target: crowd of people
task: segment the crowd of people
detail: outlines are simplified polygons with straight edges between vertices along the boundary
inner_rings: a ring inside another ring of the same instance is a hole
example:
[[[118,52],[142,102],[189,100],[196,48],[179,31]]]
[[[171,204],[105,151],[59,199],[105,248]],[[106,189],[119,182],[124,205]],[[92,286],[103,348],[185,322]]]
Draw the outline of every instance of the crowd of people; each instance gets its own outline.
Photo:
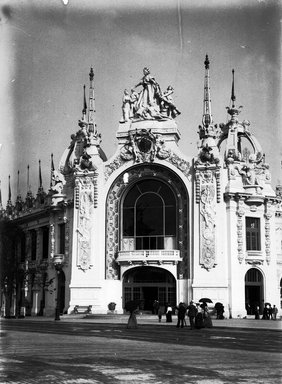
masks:
[[[156,299],[153,305],[153,313],[157,315],[160,323],[162,321],[162,317],[164,314],[167,323],[172,323],[172,315],[175,310],[177,314],[177,328],[187,326],[186,319],[189,319],[189,324],[191,329],[209,328],[212,327],[212,322],[207,304],[206,302],[198,303],[194,303],[192,300],[189,305],[187,305],[181,301],[178,306],[175,307],[174,311],[172,307],[169,303],[164,307],[160,306]]]
[[[176,327],[181,328],[188,326],[185,319],[189,319],[189,323],[190,329],[210,328],[213,326],[212,321],[207,303],[204,301],[197,303],[190,301],[189,306],[183,302],[180,302],[179,305],[173,308],[169,303],[162,307],[156,299],[153,304],[152,313],[158,316],[158,322],[161,322],[164,315],[166,323],[172,323],[172,316],[175,312],[177,315],[177,322]],[[268,319],[276,320],[278,311],[277,306],[266,303],[264,307],[262,317],[260,317],[260,309],[258,305],[255,311],[255,319],[270,320]],[[128,324],[128,328],[136,328],[137,326],[136,314],[138,313],[138,308],[134,310],[130,310],[130,315]],[[222,303],[216,303],[214,307],[216,315],[216,319],[224,319],[224,307]]]

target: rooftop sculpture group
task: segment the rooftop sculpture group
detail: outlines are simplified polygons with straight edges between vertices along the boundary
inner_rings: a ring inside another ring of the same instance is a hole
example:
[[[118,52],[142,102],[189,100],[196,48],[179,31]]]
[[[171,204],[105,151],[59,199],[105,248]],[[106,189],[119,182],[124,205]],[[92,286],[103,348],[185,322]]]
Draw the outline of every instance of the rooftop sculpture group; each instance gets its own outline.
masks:
[[[172,86],[168,86],[166,91],[162,92],[160,87],[153,76],[151,76],[150,71],[146,66],[143,70],[143,76],[140,82],[131,89],[131,93],[125,88],[122,103],[122,110],[123,120],[120,122],[126,122],[132,120],[137,120],[141,119],[150,120],[155,119],[160,120],[174,118],[178,116],[180,112],[173,103],[172,95],[174,90],[173,90]],[[142,85],[142,90],[138,93],[135,89]]]

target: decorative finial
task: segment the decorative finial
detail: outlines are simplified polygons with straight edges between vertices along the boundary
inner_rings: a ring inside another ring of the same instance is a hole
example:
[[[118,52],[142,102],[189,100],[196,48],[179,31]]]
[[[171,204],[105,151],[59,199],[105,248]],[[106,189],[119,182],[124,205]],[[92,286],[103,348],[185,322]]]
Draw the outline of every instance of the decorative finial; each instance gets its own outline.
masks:
[[[204,98],[203,113],[203,117],[202,122],[204,127],[208,127],[213,123],[211,111],[211,100],[210,93],[209,74],[209,67],[210,61],[209,63],[208,55],[206,55],[205,62],[204,61],[205,67],[205,71],[204,90]]]
[[[17,178],[17,196],[21,195],[20,194],[19,187],[19,176],[20,172],[18,169]]]
[[[234,78],[234,74],[235,72],[233,68],[232,70],[232,84],[231,97],[232,105],[230,109],[230,107],[226,107],[228,114],[231,115],[231,116],[233,120],[237,118],[235,117],[238,116],[240,112],[240,109],[244,107],[240,106],[237,109],[235,106],[236,97],[235,94],[235,89],[234,82],[235,84]]]
[[[89,75],[90,81],[93,81],[94,77],[94,71],[92,66],[91,66]]]
[[[83,108],[82,112],[83,116],[83,120],[85,120],[85,116],[87,111],[86,94],[85,91],[86,93],[85,89],[86,87],[84,84],[83,89]]]
[[[27,194],[30,190],[29,177],[29,164],[27,167]]]
[[[9,187],[8,194],[8,201],[11,201],[11,191],[10,178],[10,174],[8,178],[9,179],[8,186]]]
[[[232,108],[236,107],[235,106],[235,102],[236,98],[234,88],[234,72],[235,72],[233,68],[232,71],[232,89],[231,96],[232,104]]]
[[[41,190],[42,186],[42,182],[41,167],[41,160],[39,160],[39,187]]]
[[[52,184],[53,177],[53,173],[55,169],[53,159],[53,153],[51,153],[51,168],[50,183],[50,188],[52,187],[53,183]]]
[[[1,215],[3,210],[2,199],[1,183],[1,179],[0,182],[0,215]]]
[[[209,69],[209,63],[210,65],[209,59],[207,54],[206,53],[205,63],[204,61],[205,67],[205,69]]]
[[[88,122],[89,126],[88,130],[96,135],[97,133],[95,121],[95,105],[94,86],[93,82],[94,78],[94,74],[93,67],[91,67],[89,75],[90,79],[89,98],[89,107]]]

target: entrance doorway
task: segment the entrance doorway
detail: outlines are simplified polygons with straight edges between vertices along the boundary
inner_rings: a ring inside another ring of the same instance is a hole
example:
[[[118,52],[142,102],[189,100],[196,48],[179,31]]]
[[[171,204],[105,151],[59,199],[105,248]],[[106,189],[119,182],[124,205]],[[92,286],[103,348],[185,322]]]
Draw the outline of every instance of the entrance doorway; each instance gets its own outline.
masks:
[[[125,272],[123,280],[123,308],[126,302],[133,300],[139,301],[141,310],[153,313],[153,304],[155,300],[158,300],[160,306],[165,306],[169,303],[172,307],[176,305],[176,282],[174,276],[169,272],[163,269],[155,267],[137,267]]]
[[[65,300],[65,275],[63,271],[60,271],[59,275],[58,273],[58,287],[57,300],[59,301],[59,305],[60,315],[62,315],[64,314]]]
[[[251,268],[245,275],[245,299],[247,314],[250,315],[254,315],[257,307],[259,306],[260,315],[263,310],[263,275],[259,270],[255,268]]]

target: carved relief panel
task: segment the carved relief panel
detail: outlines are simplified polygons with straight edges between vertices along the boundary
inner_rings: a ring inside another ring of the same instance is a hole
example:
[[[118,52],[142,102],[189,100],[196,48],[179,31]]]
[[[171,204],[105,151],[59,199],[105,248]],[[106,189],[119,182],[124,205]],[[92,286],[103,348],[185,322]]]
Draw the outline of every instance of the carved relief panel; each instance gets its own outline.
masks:
[[[76,232],[77,232],[77,266],[81,269],[85,271],[93,266],[91,258],[91,234],[93,223],[94,197],[94,181],[92,177],[82,177],[76,179],[76,196],[79,195],[79,199],[80,200],[76,199],[76,206],[78,209],[78,216]]]
[[[200,263],[202,267],[208,270],[216,266],[216,261],[215,228],[216,224],[215,225],[216,212],[215,207],[217,199],[216,178],[215,180],[214,174],[210,169],[205,171],[197,174],[200,211]]]

